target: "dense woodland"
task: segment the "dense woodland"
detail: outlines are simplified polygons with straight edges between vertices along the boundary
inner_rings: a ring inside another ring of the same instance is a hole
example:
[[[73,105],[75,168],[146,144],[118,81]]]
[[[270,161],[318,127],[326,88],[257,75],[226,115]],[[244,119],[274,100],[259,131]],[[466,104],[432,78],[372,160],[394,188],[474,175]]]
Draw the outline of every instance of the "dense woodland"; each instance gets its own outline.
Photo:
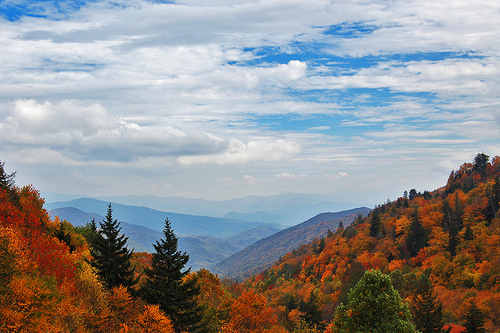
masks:
[[[334,230],[284,256],[269,269],[241,283],[220,278],[204,269],[192,273],[188,269],[188,254],[177,251],[177,239],[167,218],[162,239],[155,244],[155,253],[134,253],[126,247],[127,237],[119,233],[119,223],[113,219],[110,205],[104,222],[89,221],[86,227],[74,227],[68,222],[50,218],[38,191],[31,186],[18,187],[14,181],[15,174],[5,172],[4,163],[0,163],[0,331],[9,332],[284,332],[500,332],[500,158],[479,153],[471,163],[466,163],[451,173],[445,187],[421,193],[413,189],[396,200],[379,205],[365,218],[359,217],[352,225]]]

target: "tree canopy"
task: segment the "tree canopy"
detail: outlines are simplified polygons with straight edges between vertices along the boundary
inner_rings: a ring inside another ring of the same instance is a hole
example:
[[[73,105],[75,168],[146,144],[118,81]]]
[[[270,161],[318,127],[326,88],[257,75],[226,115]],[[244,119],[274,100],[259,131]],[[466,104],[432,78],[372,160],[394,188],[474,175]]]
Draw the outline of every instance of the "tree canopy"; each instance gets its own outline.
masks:
[[[354,288],[349,292],[347,305],[341,304],[337,309],[333,324],[332,331],[336,333],[352,332],[363,333],[410,333],[417,332],[415,327],[412,322],[412,317],[408,306],[401,298],[399,294],[392,286],[390,277],[382,273],[378,270],[371,270],[366,272],[362,278]]]

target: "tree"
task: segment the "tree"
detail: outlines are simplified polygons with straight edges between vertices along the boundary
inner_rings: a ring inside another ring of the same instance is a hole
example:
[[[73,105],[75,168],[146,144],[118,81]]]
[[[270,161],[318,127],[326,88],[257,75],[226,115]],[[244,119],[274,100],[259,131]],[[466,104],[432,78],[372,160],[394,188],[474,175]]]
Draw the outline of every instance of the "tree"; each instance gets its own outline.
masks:
[[[466,330],[467,333],[483,333],[487,331],[483,328],[484,323],[484,315],[480,309],[476,305],[473,299],[468,308],[466,309],[464,317]]]
[[[427,231],[425,229],[422,224],[417,210],[416,209],[412,215],[408,233],[407,238],[407,245],[408,251],[412,257],[418,254],[421,249],[427,245],[428,239]]]
[[[409,199],[410,201],[414,199],[416,196],[417,198],[418,192],[417,194],[416,188],[415,190],[414,188],[410,190],[409,195]]]
[[[91,245],[91,253],[92,257],[91,264],[96,270],[98,275],[106,287],[111,290],[113,287],[117,287],[121,285],[129,288],[138,282],[134,277],[134,272],[131,266],[131,259],[134,251],[128,249],[126,245],[128,238],[124,235],[120,235],[120,223],[112,218],[112,211],[111,204],[109,204],[105,220],[99,223],[101,228],[97,233]]]
[[[16,188],[14,180],[16,173],[15,171],[9,174],[6,173],[4,168],[5,162],[1,161],[0,162],[0,190],[4,190],[7,192],[9,199],[13,204],[18,205],[19,203],[19,199],[18,195],[16,191]]]
[[[372,211],[370,223],[370,229],[369,233],[371,237],[377,237],[381,232],[382,225],[380,217],[377,209],[376,209]]]
[[[475,171],[481,174],[484,174],[489,161],[490,156],[487,155],[483,153],[479,153],[475,156],[473,164],[473,171]]]
[[[144,271],[146,278],[144,285],[140,287],[139,294],[146,302],[153,304],[158,304],[161,310],[165,312],[172,320],[177,331],[179,332],[187,329],[191,332],[203,332],[202,313],[202,308],[197,304],[196,298],[200,291],[197,285],[197,279],[192,279],[184,280],[184,277],[190,272],[190,268],[184,271],[183,270],[189,259],[189,255],[183,252],[177,250],[178,240],[171,227],[170,221],[166,218],[163,232],[164,238],[157,242],[153,246],[156,252],[152,254],[152,264],[151,268],[145,267]]]
[[[438,300],[433,287],[429,279],[428,274],[424,273],[419,280],[420,287],[414,297],[414,304],[412,307],[413,316],[417,329],[423,333],[438,333],[443,332],[443,308],[442,303]]]
[[[337,307],[336,314],[333,323],[332,332],[337,333],[354,332],[365,333],[412,333],[417,332],[415,327],[411,321],[412,317],[408,305],[404,303],[399,294],[392,286],[390,278],[378,270],[372,270],[366,272],[363,277],[355,287],[349,292],[347,305],[342,304]]]
[[[317,298],[313,290],[309,298],[308,302],[301,301],[299,306],[300,311],[304,313],[301,317],[305,322],[313,327],[324,330],[324,325],[322,322],[322,317],[320,309],[317,303]]]

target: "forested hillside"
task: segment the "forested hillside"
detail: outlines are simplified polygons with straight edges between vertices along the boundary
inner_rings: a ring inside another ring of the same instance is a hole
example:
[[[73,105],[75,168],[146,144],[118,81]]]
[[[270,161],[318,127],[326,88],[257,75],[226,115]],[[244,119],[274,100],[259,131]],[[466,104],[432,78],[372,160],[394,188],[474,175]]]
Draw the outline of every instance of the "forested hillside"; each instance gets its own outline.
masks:
[[[442,316],[444,324],[464,325],[467,311],[473,302],[484,315],[484,326],[487,332],[497,332],[500,328],[500,219],[498,215],[500,203],[500,158],[496,157],[491,160],[484,154],[478,154],[473,163],[466,163],[451,173],[446,186],[433,191],[420,193],[413,189],[396,200],[377,206],[369,216],[346,228],[340,228],[323,239],[317,239],[284,256],[268,270],[254,276],[245,283],[246,288],[251,288],[267,298],[275,309],[279,309],[292,327],[304,319],[311,325],[326,326],[333,320],[337,305],[346,302],[349,290],[354,286],[367,270],[377,269],[390,276],[394,287],[409,304],[413,304],[421,286],[428,277],[438,301],[442,303]]]
[[[351,225],[343,226],[285,255],[271,267],[240,284],[224,280],[204,269],[194,272],[187,270],[188,254],[176,250],[178,240],[166,219],[162,239],[156,243],[152,254],[134,253],[126,249],[127,237],[119,235],[120,225],[113,217],[110,204],[104,220],[78,228],[57,218],[51,219],[37,190],[31,186],[17,187],[13,174],[5,173],[4,164],[0,163],[0,332],[268,332],[418,332],[441,332],[444,326],[451,332],[499,332],[500,326],[500,158],[478,154],[472,163],[466,163],[451,173],[445,187],[433,191],[420,193],[413,189],[396,200],[379,205],[365,218],[360,217]]]
[[[259,240],[253,244],[223,260],[214,267],[214,271],[220,274],[234,278],[246,278],[267,268],[282,256],[303,244],[308,243],[320,235],[325,235],[331,230],[336,230],[340,224],[347,226],[351,224],[358,216],[366,216],[371,209],[364,207],[333,213],[321,213],[306,221],[292,227],[287,228],[265,238]]]

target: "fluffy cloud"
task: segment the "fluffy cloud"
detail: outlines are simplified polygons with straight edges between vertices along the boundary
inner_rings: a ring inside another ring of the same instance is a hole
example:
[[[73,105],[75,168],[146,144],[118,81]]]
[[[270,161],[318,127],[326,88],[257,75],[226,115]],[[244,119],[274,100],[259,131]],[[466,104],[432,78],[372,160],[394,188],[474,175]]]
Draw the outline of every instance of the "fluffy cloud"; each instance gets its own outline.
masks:
[[[182,165],[203,164],[209,164],[213,163],[222,165],[227,164],[242,164],[254,161],[276,161],[289,158],[300,152],[300,146],[295,143],[279,139],[274,141],[265,141],[261,140],[257,141],[251,141],[246,144],[238,140],[231,140],[228,149],[218,154],[185,156],[179,157],[178,160]]]
[[[153,125],[144,125],[121,118],[111,117],[103,106],[96,104],[86,106],[70,101],[53,104],[48,102],[40,103],[34,100],[19,100],[14,103],[9,115],[4,122],[0,123],[0,130],[2,145],[14,147],[25,146],[38,147],[54,154],[60,154],[75,160],[100,160],[120,162],[127,162],[154,157],[166,157],[177,158],[178,162],[184,165],[212,163],[223,164],[246,163],[252,161],[273,161],[288,158],[299,152],[300,148],[297,144],[283,140],[256,140],[245,143],[236,139],[227,139],[202,131],[184,131],[168,125],[157,124]]]

